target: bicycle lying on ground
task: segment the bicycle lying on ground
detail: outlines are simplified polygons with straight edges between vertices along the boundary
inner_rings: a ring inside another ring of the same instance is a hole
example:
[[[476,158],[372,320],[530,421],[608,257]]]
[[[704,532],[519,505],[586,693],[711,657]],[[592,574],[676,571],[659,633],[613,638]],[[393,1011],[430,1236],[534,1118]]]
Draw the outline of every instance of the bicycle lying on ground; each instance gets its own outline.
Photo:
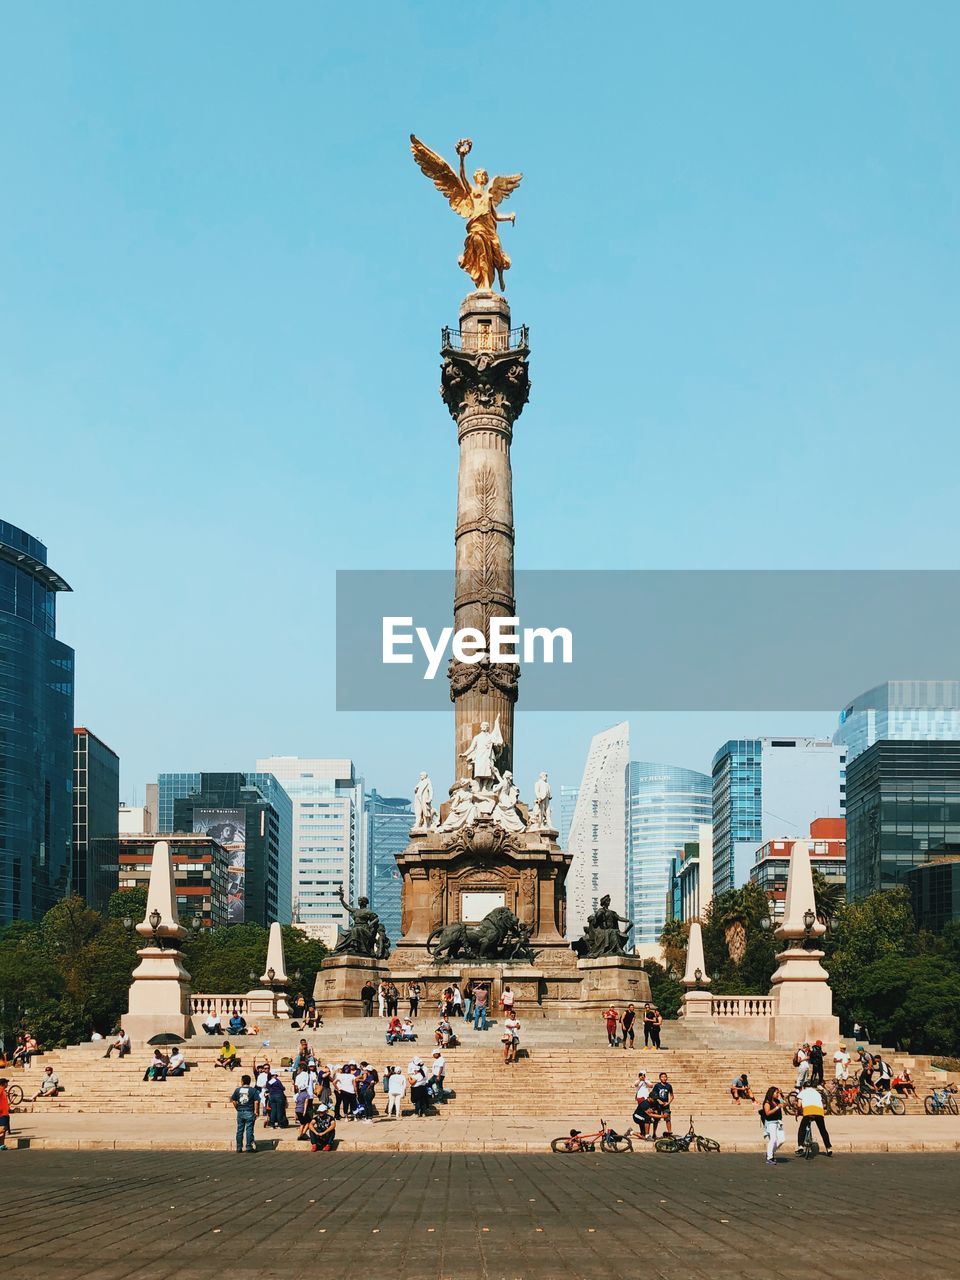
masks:
[[[703,1153],[716,1152],[720,1151],[720,1144],[715,1140],[695,1133],[693,1119],[691,1115],[689,1131],[684,1135],[665,1135],[655,1140],[655,1148],[658,1152],[671,1153],[681,1151],[689,1151],[692,1145],[696,1145],[697,1151]]]
[[[23,1101],[24,1096],[22,1088],[18,1085],[12,1084],[8,1084],[6,1090],[9,1103],[12,1107],[20,1105]]]
[[[558,1153],[594,1152],[598,1143],[602,1152],[610,1153],[621,1153],[633,1151],[630,1129],[624,1134],[619,1134],[601,1118],[599,1131],[589,1134],[584,1134],[577,1130],[571,1130],[568,1136],[555,1138],[551,1142],[551,1152]]]
[[[924,1097],[924,1109],[926,1114],[947,1114],[958,1115],[958,1104],[956,1098],[957,1088],[956,1084],[948,1084],[941,1090],[933,1090],[932,1094]]]

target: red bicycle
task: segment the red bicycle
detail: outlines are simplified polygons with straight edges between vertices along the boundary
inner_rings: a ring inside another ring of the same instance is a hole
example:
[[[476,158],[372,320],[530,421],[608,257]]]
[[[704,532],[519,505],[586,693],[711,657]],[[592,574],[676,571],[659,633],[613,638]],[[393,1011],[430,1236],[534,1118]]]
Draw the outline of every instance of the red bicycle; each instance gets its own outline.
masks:
[[[608,1153],[625,1153],[633,1150],[632,1131],[628,1130],[625,1134],[619,1134],[601,1118],[599,1130],[595,1133],[585,1134],[572,1128],[567,1136],[555,1138],[551,1143],[551,1152],[558,1153],[595,1152],[598,1143],[601,1151]]]

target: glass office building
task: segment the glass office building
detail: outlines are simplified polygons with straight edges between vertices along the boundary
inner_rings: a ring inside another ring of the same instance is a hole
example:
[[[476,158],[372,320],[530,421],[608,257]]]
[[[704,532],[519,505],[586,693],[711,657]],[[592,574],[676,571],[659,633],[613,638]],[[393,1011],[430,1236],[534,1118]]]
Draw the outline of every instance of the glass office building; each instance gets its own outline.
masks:
[[[395,944],[400,935],[402,876],[397,866],[395,854],[403,852],[409,842],[409,833],[414,821],[411,801],[405,797],[397,798],[382,797],[373,788],[364,798],[368,867],[368,882],[372,909],[378,914],[391,942]]]
[[[96,910],[105,911],[111,894],[118,888],[118,857],[120,760],[114,751],[87,729],[81,727],[74,730],[72,890]]]
[[[763,841],[806,834],[813,819],[844,816],[846,747],[826,739],[803,737],[764,738],[728,740],[714,756],[712,767],[713,803],[713,860],[714,894],[746,884],[757,848]]]
[[[330,944],[335,943],[340,925],[346,927],[350,920],[339,901],[338,888],[342,883],[345,896],[354,904],[360,895],[369,895],[366,849],[363,840],[363,779],[356,776],[353,762],[348,759],[284,757],[275,756],[257,761],[257,769],[276,778],[290,796],[293,808],[292,877],[293,919],[309,933]]]
[[[627,807],[626,914],[634,923],[633,943],[639,954],[655,954],[666,919],[680,909],[679,888],[674,872],[686,842],[697,839],[701,824],[710,823],[712,810],[712,784],[708,775],[681,767],[645,761],[633,761],[627,771]]]
[[[0,519],[0,926],[16,919],[40,919],[68,890],[71,872],[74,698],[74,650],[56,639],[56,595],[71,588],[47,563],[47,547],[24,531]]]
[[[290,796],[280,782],[271,773],[258,770],[242,774],[247,784],[257,788],[274,809],[278,819],[279,847],[277,874],[277,919],[283,924],[291,921],[294,808]],[[170,772],[158,775],[156,793],[157,832],[171,833],[179,830],[175,825],[175,802],[198,794],[201,789],[201,772]]]
[[[872,893],[905,884],[907,874],[913,867],[927,863],[932,853],[960,846],[960,741],[878,741],[857,756],[848,769],[847,836],[847,900],[857,901]]]
[[[876,742],[882,740],[905,741],[960,740],[960,680],[911,680],[886,682],[858,696],[840,713],[839,726],[834,735],[834,742],[846,746],[848,763]]]

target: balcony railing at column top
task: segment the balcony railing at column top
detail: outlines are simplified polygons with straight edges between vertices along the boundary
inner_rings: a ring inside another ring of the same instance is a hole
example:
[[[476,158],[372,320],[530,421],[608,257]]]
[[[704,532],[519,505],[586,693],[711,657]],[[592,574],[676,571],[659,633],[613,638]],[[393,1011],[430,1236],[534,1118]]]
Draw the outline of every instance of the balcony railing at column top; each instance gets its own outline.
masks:
[[[450,327],[443,327],[441,341],[441,349],[467,352],[488,351],[496,352],[525,349],[528,345],[529,330],[527,325],[507,331],[495,331],[491,327],[483,326],[473,330],[465,331]]]

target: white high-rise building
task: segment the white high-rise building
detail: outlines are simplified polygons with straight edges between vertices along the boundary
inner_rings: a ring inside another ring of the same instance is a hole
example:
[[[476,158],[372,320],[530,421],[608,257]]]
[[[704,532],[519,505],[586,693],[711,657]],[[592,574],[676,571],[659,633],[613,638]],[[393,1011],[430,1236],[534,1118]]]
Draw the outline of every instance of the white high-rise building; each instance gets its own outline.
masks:
[[[610,894],[612,908],[625,916],[627,839],[626,816],[626,773],[629,763],[629,722],[623,722],[593,737],[579,790],[570,830],[568,849],[574,856],[567,880],[567,936],[573,940],[580,936],[587,918],[596,908],[603,894]]]
[[[342,883],[345,897],[351,902],[368,893],[367,866],[363,836],[363,779],[356,776],[353,763],[350,759],[310,759],[283,756],[257,760],[256,770],[273,775],[292,799],[293,813],[292,868],[292,909],[294,922],[301,924],[308,933],[329,943],[336,942],[338,927],[348,925],[347,915],[338,900],[338,886]]]

